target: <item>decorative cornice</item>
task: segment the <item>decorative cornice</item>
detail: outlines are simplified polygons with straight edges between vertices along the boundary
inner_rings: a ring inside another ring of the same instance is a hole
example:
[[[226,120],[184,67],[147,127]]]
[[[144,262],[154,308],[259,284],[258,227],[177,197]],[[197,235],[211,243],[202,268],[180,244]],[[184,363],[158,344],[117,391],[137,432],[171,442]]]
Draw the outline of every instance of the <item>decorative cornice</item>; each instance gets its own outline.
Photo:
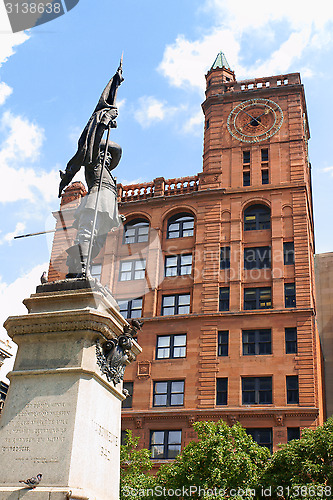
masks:
[[[124,395],[101,376],[93,370],[86,369],[81,367],[62,367],[60,368],[51,369],[18,370],[14,370],[8,373],[7,376],[10,380],[16,377],[39,376],[51,375],[62,374],[60,375],[66,374],[82,376],[83,375],[88,376],[96,380],[105,387],[111,392],[118,397],[121,401],[125,399]]]
[[[209,410],[192,409],[190,410],[178,408],[177,410],[173,409],[164,408],[164,410],[158,410],[138,411],[127,409],[122,411],[122,419],[126,421],[144,418],[146,421],[159,420],[183,420],[188,423],[193,420],[198,421],[215,419],[217,420],[224,419],[228,419],[229,423],[233,424],[237,421],[247,418],[256,419],[261,419],[264,417],[272,418],[277,426],[281,426],[286,418],[300,417],[307,418],[316,418],[319,413],[319,408],[298,407],[294,409],[272,408],[268,409],[264,408],[250,408],[252,409],[236,408],[231,409],[226,408],[220,409],[216,408]]]
[[[106,325],[97,321],[89,320],[84,320],[80,321],[76,320],[72,321],[68,320],[66,321],[50,322],[46,322],[31,323],[27,321],[25,324],[21,323],[17,325],[9,325],[8,332],[12,338],[16,335],[46,333],[69,332],[83,330],[97,332],[107,339],[115,338],[116,336],[114,332]]]
[[[143,318],[145,323],[157,321],[169,321],[171,318],[173,322],[175,320],[201,319],[210,320],[212,319],[230,316],[251,316],[260,315],[258,316],[277,314],[299,314],[299,315],[307,313],[313,316],[314,314],[314,308],[299,308],[295,308],[283,309],[274,309],[252,310],[230,311],[217,312],[201,313],[192,313],[184,315],[162,316],[147,317]]]

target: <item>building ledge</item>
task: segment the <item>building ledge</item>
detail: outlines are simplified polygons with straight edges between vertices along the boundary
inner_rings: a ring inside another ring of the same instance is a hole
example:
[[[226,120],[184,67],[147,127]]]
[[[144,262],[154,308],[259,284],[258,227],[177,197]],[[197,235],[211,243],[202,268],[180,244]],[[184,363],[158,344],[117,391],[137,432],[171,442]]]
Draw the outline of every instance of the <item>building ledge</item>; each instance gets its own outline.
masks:
[[[251,405],[247,407],[232,406],[209,408],[205,409],[199,408],[186,409],[177,407],[177,409],[164,408],[160,410],[152,409],[148,410],[122,409],[122,420],[128,420],[143,419],[147,420],[184,419],[192,419],[194,422],[197,416],[200,420],[214,418],[232,418],[232,420],[241,420],[242,418],[261,419],[267,417],[273,417],[282,416],[282,418],[294,417],[296,416],[316,418],[319,413],[319,408],[298,405],[285,407]]]
[[[299,308],[277,309],[249,310],[216,312],[198,313],[193,313],[181,315],[156,316],[152,317],[147,317],[141,318],[146,322],[162,321],[175,320],[182,321],[180,320],[197,319],[204,319],[217,317],[242,316],[240,317],[249,316],[279,314],[300,314],[309,313],[313,316],[315,313],[313,308],[301,308],[297,307]]]

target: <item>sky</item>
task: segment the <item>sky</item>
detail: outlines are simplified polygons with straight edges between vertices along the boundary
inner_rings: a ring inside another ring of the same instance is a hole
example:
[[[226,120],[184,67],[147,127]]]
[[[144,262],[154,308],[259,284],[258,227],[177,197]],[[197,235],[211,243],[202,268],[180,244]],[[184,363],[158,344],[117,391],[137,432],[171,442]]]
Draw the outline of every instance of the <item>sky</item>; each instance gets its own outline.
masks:
[[[331,151],[333,114],[332,86],[333,78],[333,2],[294,0],[269,1],[227,0],[121,0],[82,0],[68,13],[48,23],[23,32],[12,34],[4,3],[0,0],[0,166],[1,184],[0,209],[0,339],[6,339],[6,332],[1,326],[8,316],[26,313],[22,300],[34,292],[42,271],[47,270],[53,235],[14,240],[14,235],[54,229],[53,212],[59,208],[58,192],[59,174],[76,151],[76,143],[95,106],[104,87],[117,68],[122,52],[124,81],[118,92],[118,128],[112,130],[112,139],[123,147],[123,157],[115,172],[118,182],[126,183],[149,181],[156,177],[172,178],[196,174],[202,170],[203,120],[201,105],[204,99],[205,76],[218,52],[223,51],[238,80],[296,72],[300,72],[305,89],[310,125],[309,153],[312,165],[317,253],[333,251],[333,235],[331,219],[333,183],[333,163]],[[11,365],[6,362],[0,373],[2,379]]]

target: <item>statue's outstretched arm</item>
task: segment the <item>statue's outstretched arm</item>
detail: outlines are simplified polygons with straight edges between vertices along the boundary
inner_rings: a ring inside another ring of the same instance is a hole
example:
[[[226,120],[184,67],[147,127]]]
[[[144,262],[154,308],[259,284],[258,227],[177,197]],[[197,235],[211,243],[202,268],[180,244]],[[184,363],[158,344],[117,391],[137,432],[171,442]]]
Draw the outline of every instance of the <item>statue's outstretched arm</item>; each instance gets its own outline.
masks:
[[[78,167],[75,165],[73,165],[69,167],[67,165],[65,172],[61,170],[59,171],[61,180],[59,186],[59,192],[58,197],[60,198],[62,194],[63,189],[70,183],[76,174],[80,169],[82,167]]]

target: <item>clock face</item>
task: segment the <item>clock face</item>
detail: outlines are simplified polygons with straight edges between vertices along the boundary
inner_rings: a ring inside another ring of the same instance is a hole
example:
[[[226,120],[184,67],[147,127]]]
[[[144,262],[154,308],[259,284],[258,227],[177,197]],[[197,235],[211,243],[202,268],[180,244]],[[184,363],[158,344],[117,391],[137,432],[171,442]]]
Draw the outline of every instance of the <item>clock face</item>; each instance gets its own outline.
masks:
[[[228,116],[227,123],[228,130],[233,137],[242,142],[254,143],[266,140],[273,136],[281,127],[283,120],[283,113],[279,105],[272,101],[267,99],[256,98],[245,101],[235,107]]]

